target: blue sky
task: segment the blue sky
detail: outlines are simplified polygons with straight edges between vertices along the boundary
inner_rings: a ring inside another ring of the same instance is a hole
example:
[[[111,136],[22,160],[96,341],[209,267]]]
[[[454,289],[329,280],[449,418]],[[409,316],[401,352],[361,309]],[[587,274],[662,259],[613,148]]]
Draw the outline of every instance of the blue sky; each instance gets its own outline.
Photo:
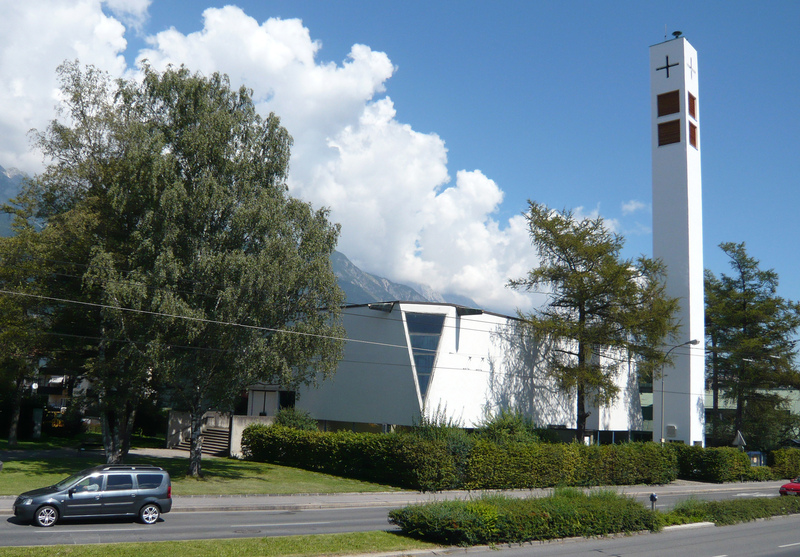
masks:
[[[332,217],[343,225],[340,249],[363,269],[398,281],[417,282],[471,297],[488,308],[508,312],[536,301],[505,290],[504,282],[536,264],[520,216],[530,199],[585,215],[601,215],[627,239],[626,255],[651,254],[651,184],[648,48],[678,29],[698,51],[703,179],[705,266],[718,274],[729,270],[717,244],[725,241],[746,242],[750,254],[781,275],[780,295],[800,300],[800,263],[793,250],[798,235],[800,126],[797,24],[800,20],[799,2],[648,2],[302,1],[238,1],[235,8],[213,1],[84,0],[78,8],[64,0],[0,4],[0,165],[36,172],[41,159],[30,152],[24,132],[31,127],[42,128],[53,115],[54,67],[65,58],[77,58],[118,75],[135,75],[138,60],[146,56],[155,67],[183,63],[195,71],[228,73],[233,83],[251,86],[262,110],[275,110],[296,140],[290,183],[292,194],[332,209]]]

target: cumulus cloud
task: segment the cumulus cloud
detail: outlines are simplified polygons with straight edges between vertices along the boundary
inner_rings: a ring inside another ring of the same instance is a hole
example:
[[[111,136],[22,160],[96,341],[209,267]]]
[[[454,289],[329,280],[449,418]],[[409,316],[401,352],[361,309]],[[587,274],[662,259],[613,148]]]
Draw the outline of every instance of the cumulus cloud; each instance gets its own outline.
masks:
[[[104,14],[101,1],[70,2],[57,0],[39,0],[35,2],[0,2],[0,74],[3,78],[0,82],[0,158],[1,164],[32,172],[40,169],[41,157],[29,150],[27,134],[31,128],[43,129],[54,115],[57,88],[56,69],[64,60],[79,59],[82,63],[95,65],[115,75],[122,75],[126,66],[122,53],[127,45],[124,35],[125,27],[120,21]]]
[[[472,297],[482,306],[504,312],[531,308],[531,296],[505,288],[508,278],[521,278],[536,262],[524,217],[518,216],[501,223],[493,217],[504,197],[501,188],[479,170],[458,170],[454,180],[448,169],[445,141],[435,134],[415,131],[399,117],[385,87],[395,70],[387,54],[356,43],[342,63],[320,63],[316,58],[323,46],[299,20],[269,19],[260,23],[235,6],[205,9],[202,29],[187,35],[170,28],[147,38],[148,47],[136,55],[156,69],[183,64],[206,75],[216,71],[228,74],[233,85],[251,87],[260,112],[275,111],[294,138],[289,184],[292,195],[331,209],[332,220],[343,224],[339,249],[363,269],[399,281],[429,285],[438,291]],[[120,76],[131,72],[121,55],[126,48],[124,23],[146,20],[148,0],[84,0],[80,3],[43,0],[48,9],[0,7],[0,62],[3,75],[19,76],[0,85],[0,132],[0,163],[31,169],[19,144],[21,133],[51,117],[55,84],[54,68],[66,58],[78,58]],[[26,52],[33,34],[39,37],[39,57]],[[104,14],[104,4],[115,18]]]

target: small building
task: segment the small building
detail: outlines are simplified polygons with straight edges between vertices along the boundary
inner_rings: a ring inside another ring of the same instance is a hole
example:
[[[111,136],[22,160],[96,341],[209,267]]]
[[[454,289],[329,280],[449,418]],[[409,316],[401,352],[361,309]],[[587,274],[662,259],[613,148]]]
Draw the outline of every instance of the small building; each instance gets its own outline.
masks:
[[[411,426],[425,416],[432,419],[443,419],[466,428],[478,427],[488,417],[504,409],[521,411],[539,426],[568,430],[575,429],[576,401],[574,394],[564,393],[544,371],[544,359],[548,346],[525,333],[525,323],[517,318],[452,304],[391,301],[387,302],[344,306],[342,316],[347,338],[344,355],[333,378],[323,381],[316,387],[303,387],[293,394],[269,385],[254,385],[249,391],[248,414],[270,416],[293,401],[296,408],[305,410],[318,420],[323,430],[387,431],[396,426]],[[632,363],[623,358],[619,377],[620,395],[613,406],[592,409],[586,429],[607,433],[606,439],[621,440],[642,429],[642,415],[635,369]],[[586,442],[597,441],[593,435]]]

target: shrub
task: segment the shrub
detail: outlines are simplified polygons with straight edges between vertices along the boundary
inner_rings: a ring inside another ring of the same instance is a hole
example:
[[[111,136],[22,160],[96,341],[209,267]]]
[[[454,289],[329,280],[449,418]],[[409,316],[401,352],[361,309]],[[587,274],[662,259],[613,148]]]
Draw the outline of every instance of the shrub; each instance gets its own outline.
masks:
[[[297,409],[293,407],[284,407],[277,412],[274,423],[289,428],[304,431],[318,431],[317,421],[308,411]]]
[[[399,526],[406,534],[439,543],[459,545],[469,545],[493,543],[514,543],[577,536],[595,536],[615,533],[648,530],[654,531],[660,528],[660,517],[632,499],[609,491],[602,491],[586,494],[578,490],[557,490],[552,496],[538,499],[518,499],[501,496],[488,496],[469,501],[450,501],[415,505],[389,512],[389,521]]]
[[[771,459],[773,462],[773,470],[776,477],[787,479],[792,479],[800,476],[800,449],[792,448],[784,448],[772,452]]]

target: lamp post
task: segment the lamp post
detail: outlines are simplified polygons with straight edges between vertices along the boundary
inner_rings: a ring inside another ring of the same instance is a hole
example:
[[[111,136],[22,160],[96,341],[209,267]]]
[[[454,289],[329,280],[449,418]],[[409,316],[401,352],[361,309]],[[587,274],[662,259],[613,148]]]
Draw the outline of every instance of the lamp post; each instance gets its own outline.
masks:
[[[665,354],[662,362],[661,385],[661,401],[660,440],[662,447],[665,443],[664,432],[664,376],[665,378],[664,367],[666,362],[671,352],[677,348],[690,345],[693,346],[699,344],[699,340],[693,339],[680,344],[672,346]]]

